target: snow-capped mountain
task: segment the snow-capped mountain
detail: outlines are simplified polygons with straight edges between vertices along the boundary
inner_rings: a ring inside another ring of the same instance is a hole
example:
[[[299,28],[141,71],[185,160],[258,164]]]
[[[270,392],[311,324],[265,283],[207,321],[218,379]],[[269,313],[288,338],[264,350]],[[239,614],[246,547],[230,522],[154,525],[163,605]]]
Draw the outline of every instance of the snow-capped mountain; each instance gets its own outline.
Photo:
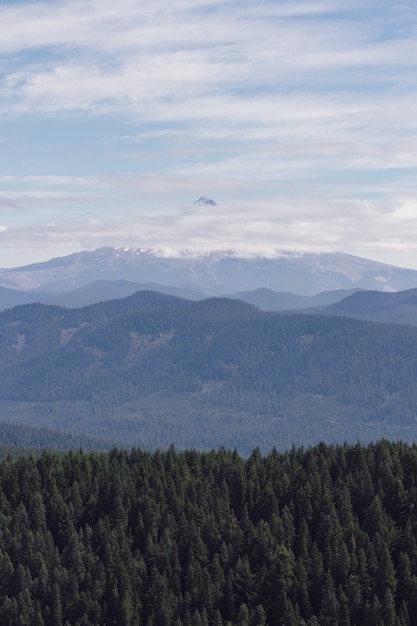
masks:
[[[124,280],[143,283],[153,283],[195,290],[212,295],[230,294],[239,291],[247,291],[265,287],[272,290],[289,292],[305,295],[312,295],[326,290],[360,288],[384,291],[396,291],[417,287],[417,271],[384,264],[341,253],[314,254],[310,253],[280,252],[273,258],[259,256],[246,258],[231,252],[221,252],[199,253],[183,251],[175,257],[169,257],[156,250],[133,248],[113,248],[107,247],[78,253],[27,266],[0,270],[0,285],[11,289],[28,290],[40,289],[51,292],[66,291],[87,285],[98,280]]]
[[[217,204],[213,199],[209,198],[206,196],[201,196],[199,199],[194,202],[194,205],[202,205],[217,206]]]

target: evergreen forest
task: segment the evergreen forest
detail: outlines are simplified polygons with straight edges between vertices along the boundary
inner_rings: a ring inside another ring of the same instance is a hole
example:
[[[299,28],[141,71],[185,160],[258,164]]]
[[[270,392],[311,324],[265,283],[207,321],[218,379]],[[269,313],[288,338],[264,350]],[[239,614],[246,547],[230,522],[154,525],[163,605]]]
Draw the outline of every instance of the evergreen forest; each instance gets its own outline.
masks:
[[[109,301],[78,309],[38,304],[22,305],[0,313],[0,445],[30,448],[104,450],[116,447],[166,448],[172,443],[179,449],[195,448],[209,450],[223,445],[248,456],[256,445],[266,454],[273,446],[282,451],[293,445],[314,445],[323,440],[329,443],[374,441],[383,438],[413,442],[417,437],[417,327],[378,323],[341,317],[263,312],[246,303],[221,297],[196,302],[145,290],[123,299]]]
[[[58,626],[140,625],[147,626],[296,626],[409,626],[417,622],[417,445],[384,441],[367,445],[325,445],[264,454],[255,448],[247,459],[228,449],[200,452],[193,450],[144,451],[138,448],[129,451],[50,453],[0,461],[0,621],[1,625]]]

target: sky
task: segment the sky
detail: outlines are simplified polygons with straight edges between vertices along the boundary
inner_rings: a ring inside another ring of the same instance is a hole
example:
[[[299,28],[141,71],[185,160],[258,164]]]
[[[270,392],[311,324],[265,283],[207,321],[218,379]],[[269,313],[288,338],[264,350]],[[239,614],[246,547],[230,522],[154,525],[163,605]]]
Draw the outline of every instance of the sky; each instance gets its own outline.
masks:
[[[44,1],[0,0],[0,268],[17,266],[104,246],[155,248],[171,256],[181,251],[235,250],[239,254],[272,256],[279,250],[314,252],[339,251],[417,270],[417,2],[357,0],[51,0]],[[193,204],[202,195],[213,199],[217,205]]]

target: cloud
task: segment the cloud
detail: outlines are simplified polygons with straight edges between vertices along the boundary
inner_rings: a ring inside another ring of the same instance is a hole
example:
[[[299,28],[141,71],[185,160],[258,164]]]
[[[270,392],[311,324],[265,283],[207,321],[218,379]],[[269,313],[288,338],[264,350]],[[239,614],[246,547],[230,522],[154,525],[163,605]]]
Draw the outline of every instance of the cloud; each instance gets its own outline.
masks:
[[[16,201],[9,197],[4,197],[0,196],[0,210],[3,209],[7,209],[18,210],[18,211],[22,209],[22,207],[20,203]]]
[[[122,1],[117,3],[90,1],[85,2],[41,3],[13,5],[0,10],[4,33],[0,48],[10,61],[3,69],[0,85],[0,110],[3,115],[71,115],[82,112],[91,115],[124,115],[143,127],[142,137],[154,135],[165,141],[165,152],[182,142],[182,154],[193,159],[189,138],[193,136],[203,151],[224,150],[224,145],[244,153],[235,162],[256,172],[265,171],[259,158],[250,163],[244,152],[244,142],[260,141],[274,149],[278,143],[295,156],[291,147],[310,143],[335,144],[381,143],[382,137],[398,140],[415,135],[415,86],[412,79],[417,57],[415,37],[398,9],[386,14],[379,2],[377,9],[379,21],[358,19],[358,3],[315,2],[277,3],[178,1],[169,4]],[[230,176],[233,160],[218,157],[217,169]],[[401,28],[388,28],[393,17],[398,21]],[[382,90],[382,94],[369,92],[369,88]],[[299,167],[306,168],[304,157]],[[415,150],[410,156],[415,163]]]
[[[414,217],[417,206],[417,198],[405,196],[399,199],[394,209],[382,208],[375,203],[358,199],[334,201],[311,197],[259,202],[255,205],[251,202],[212,206],[190,206],[187,211],[161,214],[157,216],[138,216],[110,221],[95,219],[45,224],[10,228],[0,233],[0,244],[3,251],[23,250],[27,249],[45,259],[55,254],[62,255],[78,250],[93,249],[102,246],[126,246],[159,249],[170,255],[185,249],[197,251],[234,250],[241,254],[260,254],[273,257],[280,250],[299,250],[317,252],[336,250],[364,256],[363,250],[371,250],[375,259],[383,261],[388,253],[394,258],[403,259],[405,254],[414,255],[417,251],[417,223]],[[400,261],[399,265],[412,266]]]
[[[141,245],[166,249],[235,247],[242,250],[309,249],[338,249],[405,258],[414,249],[417,151],[416,86],[417,42],[415,36],[416,16],[412,6],[382,0],[364,5],[357,0],[286,1],[182,0],[146,2],[142,0],[73,0],[61,2],[13,3],[0,7],[0,111],[4,124],[16,122],[14,134],[1,142],[12,161],[2,164],[0,207],[6,229],[1,235],[2,246],[65,251],[109,245]],[[80,124],[78,142],[67,130],[68,145],[55,143],[51,130],[35,137],[32,155],[24,144],[26,125],[53,119]],[[213,195],[220,205],[210,212],[189,208],[201,194]],[[98,129],[92,140],[84,140],[84,128],[90,123]],[[25,211],[26,224],[18,224],[16,209]]]
[[[134,3],[122,0],[117,6],[109,2],[38,3],[0,10],[4,33],[0,46],[4,54],[19,56],[18,71],[4,72],[2,91],[8,107],[20,112],[37,110],[41,112],[85,110],[92,112],[124,111],[142,116],[148,103],[155,100],[167,116],[171,103],[209,98],[211,105],[229,93],[244,104],[250,102],[254,90],[271,94],[292,88],[315,91],[320,84],[338,84],[342,76],[341,70],[351,69],[356,73],[350,77],[344,71],[342,90],[375,79],[366,69],[370,66],[378,69],[377,80],[399,80],[398,67],[415,66],[417,44],[413,35],[398,37],[394,31],[389,38],[375,41],[384,24],[378,28],[349,16],[349,5],[355,10],[355,3],[349,3],[342,16],[337,16],[338,3],[297,3],[292,7],[286,3],[265,2],[261,4],[229,2],[174,2],[169,5],[157,2],[151,8],[144,2]],[[39,63],[29,53],[25,61],[21,56],[34,50],[42,52]]]

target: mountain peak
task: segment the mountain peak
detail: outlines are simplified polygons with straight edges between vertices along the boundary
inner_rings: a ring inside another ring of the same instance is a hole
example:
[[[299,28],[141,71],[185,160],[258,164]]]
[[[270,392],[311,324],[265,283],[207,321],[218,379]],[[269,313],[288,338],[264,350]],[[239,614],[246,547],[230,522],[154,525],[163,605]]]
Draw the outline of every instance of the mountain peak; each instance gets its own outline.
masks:
[[[217,206],[217,203],[213,200],[205,196],[201,196],[201,197],[193,203],[196,205],[206,205]]]
[[[126,280],[137,283],[152,283],[172,287],[220,295],[252,290],[262,287],[281,292],[289,292],[304,295],[313,295],[322,291],[338,289],[374,289],[386,291],[399,291],[415,287],[417,283],[417,271],[399,268],[340,253],[303,253],[278,251],[272,256],[238,253],[232,249],[215,251],[184,249],[170,252],[151,248],[106,247],[93,251],[86,251],[25,267],[0,269],[0,286],[20,290],[39,290],[57,292],[67,291],[88,285],[97,280]]]

